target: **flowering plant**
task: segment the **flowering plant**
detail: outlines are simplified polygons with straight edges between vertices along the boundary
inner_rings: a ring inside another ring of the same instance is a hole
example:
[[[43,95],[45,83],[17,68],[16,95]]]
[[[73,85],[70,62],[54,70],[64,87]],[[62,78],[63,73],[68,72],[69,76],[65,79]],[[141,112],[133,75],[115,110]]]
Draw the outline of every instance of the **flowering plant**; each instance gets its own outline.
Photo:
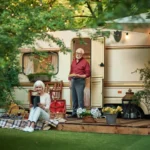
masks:
[[[106,114],[117,114],[118,112],[122,112],[122,107],[121,106],[117,106],[117,108],[109,107],[104,107],[102,108],[102,112]]]
[[[81,109],[83,108],[78,108],[77,110],[77,114],[78,118],[81,118],[85,116],[92,116],[93,118],[97,118],[101,116],[101,114],[98,108],[93,108],[90,110],[86,110],[85,108]]]

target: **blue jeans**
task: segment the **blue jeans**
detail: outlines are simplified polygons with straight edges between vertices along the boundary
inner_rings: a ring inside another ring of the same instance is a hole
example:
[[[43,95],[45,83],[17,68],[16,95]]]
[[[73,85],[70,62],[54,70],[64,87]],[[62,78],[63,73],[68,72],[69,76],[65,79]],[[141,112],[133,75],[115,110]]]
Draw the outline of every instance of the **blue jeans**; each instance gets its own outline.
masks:
[[[49,120],[50,117],[48,113],[39,107],[34,108],[33,106],[30,111],[29,117],[28,120],[32,122],[36,122],[35,123],[39,120],[37,119]]]
[[[78,108],[84,108],[84,93],[85,83],[85,79],[81,78],[73,78],[75,79],[71,79],[71,85],[72,95],[73,109],[72,115],[75,115]]]

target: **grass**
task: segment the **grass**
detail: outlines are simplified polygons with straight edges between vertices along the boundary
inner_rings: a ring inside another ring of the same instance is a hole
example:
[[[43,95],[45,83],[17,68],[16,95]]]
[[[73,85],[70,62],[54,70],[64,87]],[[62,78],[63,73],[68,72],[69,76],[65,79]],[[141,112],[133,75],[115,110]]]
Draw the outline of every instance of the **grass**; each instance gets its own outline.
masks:
[[[91,133],[69,132],[51,130],[47,131],[36,131],[32,133],[24,132],[19,130],[13,129],[2,129],[1,127],[0,132],[0,149],[3,150],[56,150],[134,150],[144,150],[148,149],[149,146],[150,148],[150,136],[132,135],[125,135],[109,134]]]

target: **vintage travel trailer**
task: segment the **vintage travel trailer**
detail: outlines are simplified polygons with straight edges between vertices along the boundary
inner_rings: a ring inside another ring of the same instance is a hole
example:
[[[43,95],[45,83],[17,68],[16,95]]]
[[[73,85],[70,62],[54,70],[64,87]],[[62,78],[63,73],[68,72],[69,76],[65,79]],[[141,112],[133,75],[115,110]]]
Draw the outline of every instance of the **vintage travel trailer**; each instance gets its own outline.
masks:
[[[71,98],[71,94],[69,86],[68,76],[70,68],[74,53],[77,48],[82,47],[85,51],[84,57],[88,60],[91,66],[91,77],[87,81],[85,92],[85,99],[84,99],[86,107],[96,107],[101,108],[106,105],[122,105],[122,100],[130,88],[134,92],[142,89],[143,85],[139,78],[139,74],[134,72],[138,68],[142,68],[150,59],[150,27],[146,25],[150,24],[150,19],[145,19],[144,23],[139,21],[131,22],[130,17],[114,21],[116,21],[124,26],[124,30],[121,30],[121,36],[119,40],[115,38],[114,31],[116,34],[116,29],[103,29],[103,31],[110,31],[110,36],[107,38],[100,35],[97,40],[92,39],[90,35],[96,31],[93,29],[83,29],[78,32],[72,31],[62,31],[50,32],[53,36],[63,40],[66,46],[72,50],[72,51],[65,54],[60,51],[59,47],[55,44],[42,41],[37,41],[37,46],[40,51],[45,51],[49,52],[50,57],[46,60],[51,62],[54,66],[55,73],[55,77],[52,77],[51,81],[49,82],[49,86],[52,87],[54,81],[63,81],[62,94],[62,99],[66,99],[67,111],[71,111],[72,105]],[[20,100],[25,107],[28,107],[29,102],[28,99],[28,90],[33,88],[33,83],[29,81],[27,75],[35,72],[38,70],[38,66],[35,67],[35,64],[29,58],[31,50],[26,47],[21,49],[22,54],[20,57],[20,62],[23,68],[23,72],[19,76],[20,82],[23,88],[19,89],[15,87],[15,99]],[[145,104],[141,102],[141,109],[140,111],[146,115],[150,114],[150,108]],[[137,27],[132,30],[128,26],[135,23],[141,26]],[[82,39],[78,36],[80,32]]]

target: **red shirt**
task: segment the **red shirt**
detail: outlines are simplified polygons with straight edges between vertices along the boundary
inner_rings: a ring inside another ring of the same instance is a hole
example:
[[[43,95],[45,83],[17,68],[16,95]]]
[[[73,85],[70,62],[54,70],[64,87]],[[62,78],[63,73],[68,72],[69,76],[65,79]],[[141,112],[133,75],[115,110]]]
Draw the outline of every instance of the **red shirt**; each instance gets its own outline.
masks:
[[[81,58],[78,63],[75,58],[74,60],[73,60],[71,65],[70,74],[73,74],[86,75],[86,78],[90,77],[90,66],[87,60],[83,58]],[[70,76],[69,79],[70,80],[71,80]]]

